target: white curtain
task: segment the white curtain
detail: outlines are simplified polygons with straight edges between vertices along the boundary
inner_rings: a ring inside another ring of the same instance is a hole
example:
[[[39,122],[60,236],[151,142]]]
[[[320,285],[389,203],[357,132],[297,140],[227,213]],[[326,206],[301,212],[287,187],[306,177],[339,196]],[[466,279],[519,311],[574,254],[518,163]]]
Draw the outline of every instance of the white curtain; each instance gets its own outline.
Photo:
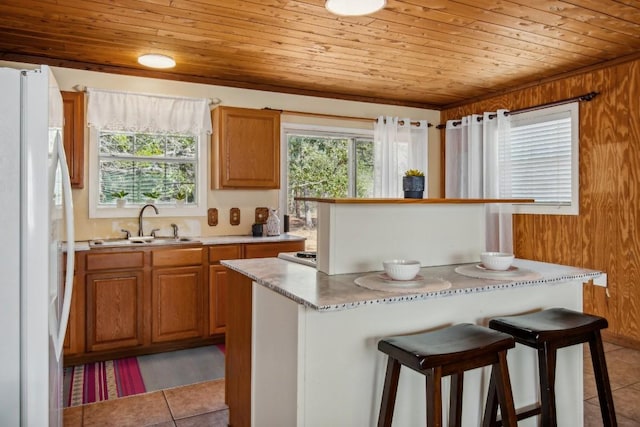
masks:
[[[173,97],[93,89],[88,89],[89,100],[87,109],[88,125],[98,129],[125,130],[143,132],[185,134],[193,134],[198,135],[204,132],[211,133],[212,130],[209,99]]]
[[[510,125],[510,118],[504,109],[496,112],[486,112],[482,115],[467,116],[457,121],[451,120],[447,122],[445,142],[445,197],[450,198],[511,198],[509,133]],[[486,249],[490,251],[513,252],[512,221],[512,205],[501,203],[499,204],[488,204],[486,213],[487,227]]]
[[[403,197],[402,184],[402,177],[407,169],[417,169],[425,173],[425,190],[424,197],[427,197],[427,192],[428,138],[428,122],[424,120],[416,122],[412,126],[410,118],[385,117],[380,116],[375,123],[374,130],[374,197],[385,198],[396,198]]]

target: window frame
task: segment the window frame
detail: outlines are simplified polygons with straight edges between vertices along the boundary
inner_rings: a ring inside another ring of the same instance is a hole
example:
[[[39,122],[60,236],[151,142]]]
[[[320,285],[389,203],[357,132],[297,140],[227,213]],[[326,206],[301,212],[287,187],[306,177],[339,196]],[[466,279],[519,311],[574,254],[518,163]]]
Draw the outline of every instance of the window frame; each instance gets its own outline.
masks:
[[[305,133],[316,133],[329,135],[333,136],[340,135],[356,137],[370,137],[373,143],[374,133],[373,129],[343,127],[327,125],[316,125],[288,122],[281,122],[281,178],[280,176],[281,189],[279,197],[279,212],[286,212],[288,188],[288,135],[298,132]],[[355,143],[349,147],[349,152],[350,160],[354,159],[355,149]],[[351,160],[349,163],[349,177],[353,176],[354,172],[355,166]],[[355,192],[355,181],[349,179],[349,192]]]
[[[513,129],[513,122],[525,120],[530,121],[546,116],[552,116],[556,117],[560,114],[569,112],[571,121],[571,202],[567,204],[543,203],[544,202],[530,203],[514,204],[514,213],[519,214],[536,214],[559,215],[579,215],[579,143],[580,139],[579,132],[579,102],[575,102],[567,104],[560,105],[532,111],[511,116],[511,126]]]
[[[112,205],[99,205],[99,130],[94,127],[89,127],[89,218],[130,218],[137,217],[144,203],[127,203],[122,209]],[[197,139],[196,184],[196,198],[195,203],[181,206],[174,204],[160,204],[158,217],[206,216],[208,189],[207,183],[208,161],[209,157],[208,150],[210,135],[206,132],[202,132]]]

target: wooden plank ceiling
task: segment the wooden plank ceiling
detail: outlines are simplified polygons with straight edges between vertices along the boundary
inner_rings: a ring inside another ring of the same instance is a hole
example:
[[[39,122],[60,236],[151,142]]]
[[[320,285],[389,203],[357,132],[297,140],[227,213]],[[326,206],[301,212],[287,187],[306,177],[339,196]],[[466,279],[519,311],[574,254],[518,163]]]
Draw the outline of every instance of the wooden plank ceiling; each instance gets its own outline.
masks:
[[[332,15],[324,7],[324,0],[1,0],[0,5],[0,59],[207,83],[237,87],[439,109],[472,99],[498,93],[622,57],[635,56],[640,52],[640,0],[388,0],[385,9],[370,16],[345,18]],[[149,52],[166,54],[176,58],[177,66],[169,71],[151,71],[135,62],[138,55]]]

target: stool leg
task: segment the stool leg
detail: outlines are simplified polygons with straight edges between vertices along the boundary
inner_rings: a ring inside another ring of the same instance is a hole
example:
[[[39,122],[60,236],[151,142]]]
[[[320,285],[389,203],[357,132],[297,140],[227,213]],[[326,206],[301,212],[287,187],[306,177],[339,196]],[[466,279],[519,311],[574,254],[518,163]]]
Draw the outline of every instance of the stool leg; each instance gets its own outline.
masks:
[[[538,358],[540,381],[541,405],[541,425],[544,427],[557,427],[555,396],[555,378],[556,356],[556,349],[551,347],[546,341],[544,347],[538,349]]]
[[[497,427],[498,425],[497,420],[498,398],[496,386],[496,377],[494,374],[494,368],[492,367],[489,386],[487,396],[482,427]]]
[[[598,329],[593,335],[589,342],[590,351],[594,373],[596,381],[603,423],[604,427],[616,427],[617,423],[613,400],[603,346],[600,332]]]
[[[498,363],[493,364],[492,369],[492,378],[495,378],[494,382],[498,400],[500,406],[502,422],[502,426],[510,427],[514,427],[517,425],[517,421],[509,374],[505,351],[503,351],[498,354],[499,359]]]
[[[449,419],[449,427],[461,427],[462,409],[462,401],[464,378],[464,372],[460,372],[450,375],[450,396]]]
[[[386,371],[379,417],[378,420],[378,427],[391,427],[399,379],[401,364],[395,359],[389,356]]]
[[[442,374],[442,367],[433,367],[435,368],[428,369],[424,372],[426,377],[426,401],[427,412],[426,416],[427,422],[427,427],[442,427],[442,392],[441,388]]]

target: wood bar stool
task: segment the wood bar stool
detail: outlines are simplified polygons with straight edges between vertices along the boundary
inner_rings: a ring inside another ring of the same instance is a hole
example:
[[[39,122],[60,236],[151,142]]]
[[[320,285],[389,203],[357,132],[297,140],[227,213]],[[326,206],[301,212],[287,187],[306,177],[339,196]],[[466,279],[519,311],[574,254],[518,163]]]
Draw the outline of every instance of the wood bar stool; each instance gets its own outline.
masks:
[[[608,327],[608,321],[604,318],[560,308],[553,308],[533,313],[492,319],[489,323],[490,328],[512,335],[518,343],[537,349],[541,395],[541,402],[538,408],[517,415],[519,419],[541,414],[541,426],[546,427],[555,427],[557,423],[555,392],[556,355],[557,349],[588,342],[596,381],[604,427],[616,426],[617,424],[612,395],[600,331]],[[497,405],[490,396],[487,401],[487,409],[485,414],[491,413],[492,422],[486,426],[495,425]],[[495,397],[495,390],[490,390]],[[575,392],[582,393],[582,389]]]
[[[378,349],[388,355],[388,360],[378,423],[379,427],[391,427],[401,366],[405,366],[426,376],[426,397],[427,427],[442,426],[442,406],[441,383],[442,377],[451,375],[451,383],[449,417],[449,427],[461,426],[462,410],[462,398],[464,371],[491,365],[491,384],[495,384],[495,394],[506,426],[516,426],[515,410],[506,359],[507,350],[515,346],[514,340],[510,335],[494,331],[488,328],[471,324],[460,324],[431,332],[386,338],[378,342]]]

